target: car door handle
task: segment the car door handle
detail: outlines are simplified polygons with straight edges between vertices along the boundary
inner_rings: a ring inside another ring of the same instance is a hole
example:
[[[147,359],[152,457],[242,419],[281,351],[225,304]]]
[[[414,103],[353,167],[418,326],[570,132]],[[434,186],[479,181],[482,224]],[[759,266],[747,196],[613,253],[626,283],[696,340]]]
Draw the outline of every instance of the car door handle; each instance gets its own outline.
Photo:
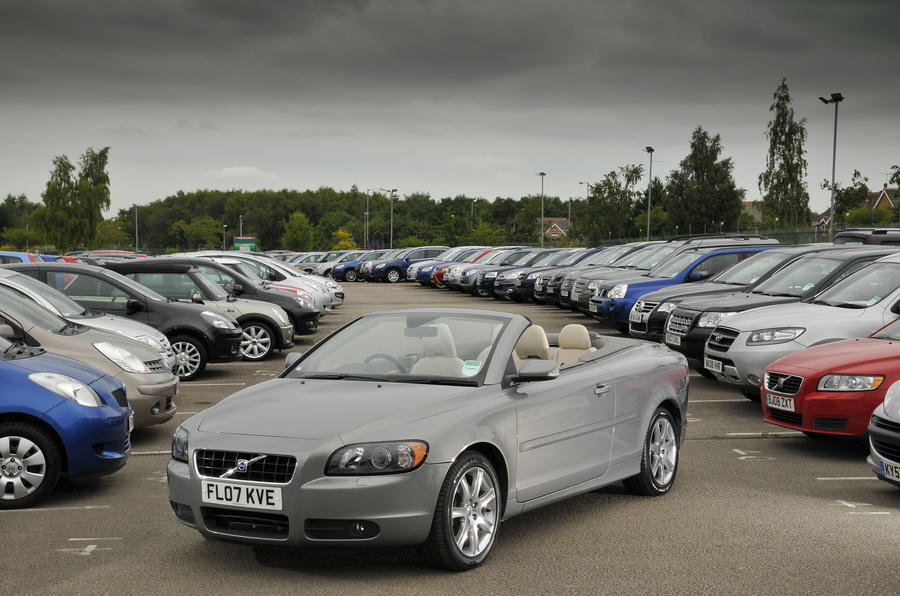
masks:
[[[604,384],[597,384],[595,387],[594,392],[596,396],[601,397],[607,394],[612,388],[611,386]]]

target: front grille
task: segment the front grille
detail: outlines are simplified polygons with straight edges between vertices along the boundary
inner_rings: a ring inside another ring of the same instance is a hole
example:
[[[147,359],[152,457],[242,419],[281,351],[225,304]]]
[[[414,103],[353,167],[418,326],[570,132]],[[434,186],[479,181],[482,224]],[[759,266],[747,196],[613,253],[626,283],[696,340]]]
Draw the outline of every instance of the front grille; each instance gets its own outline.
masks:
[[[296,458],[292,456],[278,455],[266,455],[266,457],[249,465],[245,471],[235,471],[228,479],[258,482],[279,483],[289,483],[296,467]],[[263,454],[253,453],[198,449],[195,453],[195,458],[197,470],[200,475],[215,478],[219,478],[225,473],[238,465],[238,459],[251,460]]]
[[[846,418],[834,418],[818,417],[814,419],[813,427],[820,430],[839,431],[843,430],[847,425],[850,419]]]
[[[871,438],[872,445],[877,453],[896,462],[900,462],[900,443],[890,443],[884,440],[873,438]]]
[[[565,278],[560,285],[561,290],[571,290],[571,288],[575,285],[575,281],[574,278]]]
[[[686,311],[675,311],[668,316],[666,326],[666,332],[681,336],[687,336],[693,323],[696,314],[681,314]]]
[[[599,289],[595,291],[595,295],[600,298],[602,298],[606,297],[609,291],[609,288],[600,288]]]
[[[123,388],[119,388],[112,391],[112,395],[113,395],[117,403],[120,407],[125,408],[129,407],[126,390],[123,386]]]
[[[707,347],[711,350],[719,352],[726,352],[738,336],[739,332],[732,329],[721,327],[716,327],[710,336],[707,343]]]
[[[167,397],[165,401],[165,411],[168,412],[172,410],[175,406],[173,397]]]
[[[803,382],[803,377],[781,373],[767,371],[765,374],[765,386],[767,390],[779,393],[785,395],[796,395],[799,391]]]
[[[886,430],[895,432],[900,433],[900,423],[895,422],[873,415],[871,419],[872,426]]]
[[[802,414],[798,413],[784,411],[772,408],[768,408],[769,416],[771,419],[795,426],[802,426]]]
[[[229,509],[209,507],[202,507],[201,511],[204,522],[207,528],[212,531],[258,538],[287,538],[289,534],[289,520],[287,516],[279,514],[241,511]]]
[[[640,300],[635,304],[634,311],[636,312],[644,314],[652,312],[659,304],[659,302],[653,302]]]
[[[573,288],[573,292],[583,293],[585,291],[587,284],[587,282],[583,280],[579,280],[577,281],[576,281]]]
[[[163,361],[163,360],[146,361],[145,364],[148,368],[151,373],[164,372],[169,372]]]

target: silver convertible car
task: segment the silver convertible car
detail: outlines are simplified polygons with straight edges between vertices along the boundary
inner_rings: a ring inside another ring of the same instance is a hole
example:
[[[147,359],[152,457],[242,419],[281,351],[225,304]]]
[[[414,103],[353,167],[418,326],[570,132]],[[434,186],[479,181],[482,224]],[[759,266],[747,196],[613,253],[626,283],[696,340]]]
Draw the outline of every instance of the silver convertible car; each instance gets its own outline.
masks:
[[[688,373],[685,357],[658,344],[589,334],[583,325],[569,325],[552,335],[519,314],[463,309],[403,309],[367,314],[342,327],[304,354],[290,354],[280,377],[243,390],[185,421],[174,433],[167,472],[171,505],[178,520],[209,537],[255,544],[313,545],[358,544],[421,545],[427,560],[448,569],[465,570],[481,564],[495,543],[500,521],[543,505],[619,481],[638,495],[664,495],[675,482],[680,447],[685,435]]]

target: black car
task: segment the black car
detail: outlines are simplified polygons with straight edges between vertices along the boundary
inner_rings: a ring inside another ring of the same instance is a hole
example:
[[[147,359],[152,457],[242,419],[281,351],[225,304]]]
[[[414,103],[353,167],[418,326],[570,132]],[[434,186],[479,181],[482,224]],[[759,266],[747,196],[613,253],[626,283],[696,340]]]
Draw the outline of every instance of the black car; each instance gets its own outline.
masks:
[[[559,253],[560,249],[552,248],[531,248],[522,252],[520,256],[504,265],[490,267],[480,270],[475,278],[473,294],[479,297],[495,297],[501,299],[511,299],[515,281],[521,268],[529,267],[545,260],[549,260]]]
[[[513,300],[517,302],[528,300],[538,303],[543,303],[542,299],[535,295],[539,280],[545,275],[549,275],[558,270],[575,266],[592,256],[605,250],[604,248],[576,248],[558,255],[557,257],[544,265],[531,267],[520,272],[515,281]]]
[[[535,297],[539,300],[543,299],[547,303],[555,304],[561,308],[569,308],[570,301],[569,296],[577,278],[584,272],[593,269],[603,267],[611,267],[621,259],[648,244],[644,242],[635,242],[606,248],[602,252],[596,253],[573,267],[568,267],[551,271],[545,280],[535,286]]]
[[[173,256],[161,258],[169,262],[196,267],[231,295],[242,298],[265,301],[279,306],[286,311],[290,318],[296,334],[311,334],[318,330],[320,311],[300,296],[277,290],[264,288],[255,280],[253,272],[245,269],[246,265],[242,262],[232,258],[202,257],[187,257]]]
[[[841,249],[829,244],[786,246],[762,252],[736,264],[703,282],[680,284],[645,294],[635,304],[629,316],[629,336],[657,342],[663,338],[665,323],[669,314],[682,302],[688,299],[692,300],[743,291],[749,292],[756,286],[766,281],[770,276],[790,262],[805,255]]]
[[[811,297],[843,278],[883,256],[896,252],[900,247],[839,247],[841,249],[805,255],[787,264],[748,292],[738,292],[706,298],[685,299],[668,316],[665,329],[664,342],[668,347],[684,354],[701,374],[709,374],[699,364],[703,362],[704,347],[714,328],[730,316],[756,308],[797,302]]]
[[[187,304],[171,300],[111,270],[91,265],[54,262],[12,264],[7,267],[30,276],[59,290],[87,309],[130,318],[150,325],[166,335],[176,355],[175,372],[183,382],[196,378],[205,368],[208,362],[236,361],[242,358],[240,347],[243,332],[233,319],[194,304]]]

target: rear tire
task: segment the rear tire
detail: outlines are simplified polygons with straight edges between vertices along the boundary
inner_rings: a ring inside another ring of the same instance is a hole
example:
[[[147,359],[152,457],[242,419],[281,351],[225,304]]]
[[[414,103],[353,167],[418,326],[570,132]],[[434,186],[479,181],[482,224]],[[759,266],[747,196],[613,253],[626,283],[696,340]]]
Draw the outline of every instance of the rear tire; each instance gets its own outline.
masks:
[[[207,353],[205,348],[200,341],[190,336],[184,335],[174,336],[170,341],[171,345],[176,357],[176,363],[173,372],[178,377],[180,381],[191,381],[201,374],[207,365]]]
[[[0,510],[14,509],[30,507],[46,497],[53,491],[59,479],[61,468],[61,455],[56,443],[47,433],[38,427],[26,423],[12,422],[0,424]]]
[[[669,492],[676,478],[678,463],[680,431],[675,419],[667,409],[660,407],[654,413],[647,430],[642,451],[640,473],[623,481],[626,488],[634,494],[646,496],[661,496]]]
[[[275,348],[276,340],[275,334],[271,327],[267,324],[255,321],[249,321],[242,324],[242,328],[241,351],[244,361],[260,361],[269,357]]]
[[[426,560],[432,565],[455,571],[465,571],[479,566],[489,554],[494,544],[499,528],[501,505],[500,483],[491,463],[481,453],[469,451],[462,454],[449,469],[440,490],[430,533],[422,548]]]
[[[355,270],[353,269],[349,269],[344,272],[344,277],[345,281],[350,282],[355,282],[357,279],[357,274]]]
[[[385,280],[389,283],[396,283],[400,281],[400,271],[396,268],[389,268],[385,273]]]

